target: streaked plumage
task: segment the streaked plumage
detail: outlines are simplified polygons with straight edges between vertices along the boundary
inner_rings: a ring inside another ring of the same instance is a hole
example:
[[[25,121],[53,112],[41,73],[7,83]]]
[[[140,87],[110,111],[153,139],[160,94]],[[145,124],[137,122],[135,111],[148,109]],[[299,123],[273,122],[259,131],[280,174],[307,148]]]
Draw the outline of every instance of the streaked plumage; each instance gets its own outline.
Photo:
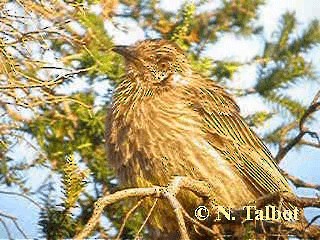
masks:
[[[233,207],[239,207],[267,193],[279,191],[291,191],[286,180],[281,174],[270,153],[263,143],[248,126],[240,115],[238,107],[230,95],[221,87],[192,70],[190,65],[182,50],[175,44],[165,40],[146,40],[128,48],[120,47],[115,49],[126,58],[126,77],[116,89],[107,121],[107,132],[106,136],[108,153],[108,157],[124,187],[143,187],[153,185],[166,185],[174,175],[188,176],[198,180],[208,181],[212,186],[212,192],[218,204]],[[175,216],[163,217],[169,213],[167,204],[160,204],[151,221],[153,225],[165,232],[176,231],[177,227],[173,221],[167,220]],[[180,195],[183,205],[191,210],[201,202],[188,192]]]

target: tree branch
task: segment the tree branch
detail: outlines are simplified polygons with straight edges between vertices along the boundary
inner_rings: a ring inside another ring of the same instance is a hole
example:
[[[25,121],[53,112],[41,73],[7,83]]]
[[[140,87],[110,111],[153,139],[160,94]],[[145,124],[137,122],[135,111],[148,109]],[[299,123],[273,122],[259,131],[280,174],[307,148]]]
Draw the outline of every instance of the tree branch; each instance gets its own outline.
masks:
[[[318,184],[309,183],[302,180],[282,170],[281,169],[282,174],[293,183],[296,188],[302,187],[305,188],[312,188],[317,190],[320,191],[320,185]]]
[[[180,233],[182,239],[189,239],[189,237],[184,218],[185,217],[193,223],[214,236],[218,235],[217,234],[188,215],[179,201],[176,197],[176,194],[182,189],[188,190],[203,198],[208,198],[210,191],[210,186],[205,182],[199,181],[186,177],[176,176],[169,186],[163,187],[157,186],[146,188],[133,188],[119,191],[102,197],[96,202],[92,216],[81,232],[76,235],[74,239],[82,239],[88,237],[98,223],[105,207],[109,205],[128,198],[137,197],[143,197],[163,198],[168,200],[175,213]],[[320,207],[320,198],[297,197],[290,193],[283,193],[275,192],[262,197],[248,204],[255,204],[256,208],[261,208],[271,203],[282,201],[282,200],[291,204],[299,208],[314,207]],[[243,208],[233,209],[234,216],[238,216],[237,221],[242,222],[241,217],[244,213]],[[289,227],[296,230],[297,234],[302,231],[296,223]],[[308,226],[309,230],[313,232],[309,234],[318,234],[318,232],[314,233],[314,229],[319,230],[318,226]],[[142,226],[144,226],[152,211],[155,205],[154,204]],[[223,220],[221,222],[217,222],[213,224],[223,224],[228,222]],[[134,208],[134,210],[139,203],[137,203]],[[127,219],[127,213],[125,219]]]
[[[93,214],[89,221],[79,234],[75,236],[75,239],[83,239],[87,237],[92,231],[99,221],[99,219],[103,212],[103,209],[107,206],[119,201],[127,198],[138,197],[156,196],[160,196],[160,192],[161,192],[163,188],[159,187],[152,187],[148,188],[135,188],[127,189],[113,193],[114,194],[109,194],[97,200],[95,204]]]
[[[290,140],[284,147],[280,146],[280,148],[275,158],[275,160],[278,164],[293,147],[301,141],[305,134],[310,134],[312,138],[316,138],[319,144],[320,144],[320,140],[318,135],[314,132],[308,131],[304,125],[306,121],[312,114],[320,109],[320,100],[319,102],[320,94],[320,90],[315,96],[311,104],[305,112],[303,116],[301,118],[299,124],[299,130],[300,130],[297,136]]]

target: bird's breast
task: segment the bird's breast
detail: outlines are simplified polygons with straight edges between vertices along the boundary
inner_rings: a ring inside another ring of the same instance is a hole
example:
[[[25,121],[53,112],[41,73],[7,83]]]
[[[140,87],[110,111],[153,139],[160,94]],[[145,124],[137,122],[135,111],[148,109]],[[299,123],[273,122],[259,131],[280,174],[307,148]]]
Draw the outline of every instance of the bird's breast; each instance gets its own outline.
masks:
[[[205,180],[211,183],[215,192],[225,201],[233,206],[233,195],[236,194],[245,197],[252,197],[245,187],[239,187],[243,182],[235,172],[234,168],[227,160],[223,158],[219,151],[206,141],[206,134],[203,130],[204,122],[200,115],[191,108],[189,104],[178,99],[178,96],[171,95],[166,98],[156,98],[151,101],[147,101],[136,103],[134,107],[128,107],[129,111],[117,110],[117,117],[112,120],[112,126],[109,142],[111,152],[110,156],[121,180],[131,186],[166,185],[174,175],[178,175],[191,177],[200,180]],[[229,185],[230,189],[225,187]]]

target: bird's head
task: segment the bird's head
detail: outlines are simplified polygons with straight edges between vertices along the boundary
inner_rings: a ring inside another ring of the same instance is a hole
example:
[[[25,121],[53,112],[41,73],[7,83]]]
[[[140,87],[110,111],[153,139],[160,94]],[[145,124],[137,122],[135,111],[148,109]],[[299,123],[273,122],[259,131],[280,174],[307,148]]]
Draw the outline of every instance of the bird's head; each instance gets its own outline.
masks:
[[[190,73],[191,69],[187,59],[182,50],[177,44],[166,40],[145,40],[139,42],[132,46],[115,46],[113,50],[114,51],[122,55],[126,61],[126,71],[127,77],[134,81],[140,81],[143,83],[158,85],[175,84],[182,84],[186,81],[183,79],[186,74]]]

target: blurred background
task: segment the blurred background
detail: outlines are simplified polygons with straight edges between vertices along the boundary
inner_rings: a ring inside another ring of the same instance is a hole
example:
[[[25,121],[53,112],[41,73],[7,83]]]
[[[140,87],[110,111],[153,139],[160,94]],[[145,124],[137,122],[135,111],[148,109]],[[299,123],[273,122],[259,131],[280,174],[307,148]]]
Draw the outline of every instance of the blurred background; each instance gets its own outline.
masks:
[[[111,99],[113,89],[121,81],[124,71],[122,59],[110,50],[114,44],[132,44],[139,40],[150,38],[165,38],[176,42],[186,51],[194,68],[205,76],[226,87],[236,98],[242,114],[271,150],[284,173],[299,196],[318,196],[320,189],[319,138],[320,114],[309,107],[320,101],[314,97],[320,89],[319,75],[320,71],[320,5],[318,0],[265,0],[186,1],[152,0],[106,0],[68,1],[0,0],[0,238],[70,238],[81,229],[91,215],[93,203],[104,193],[117,190],[117,180],[109,167],[104,148],[104,122],[107,106]],[[124,215],[131,207],[131,203],[121,203],[108,208],[93,236],[103,238],[114,237],[118,232]],[[143,221],[138,209],[125,226],[122,237],[133,238]],[[320,214],[320,209],[310,208],[305,211],[309,220]]]

